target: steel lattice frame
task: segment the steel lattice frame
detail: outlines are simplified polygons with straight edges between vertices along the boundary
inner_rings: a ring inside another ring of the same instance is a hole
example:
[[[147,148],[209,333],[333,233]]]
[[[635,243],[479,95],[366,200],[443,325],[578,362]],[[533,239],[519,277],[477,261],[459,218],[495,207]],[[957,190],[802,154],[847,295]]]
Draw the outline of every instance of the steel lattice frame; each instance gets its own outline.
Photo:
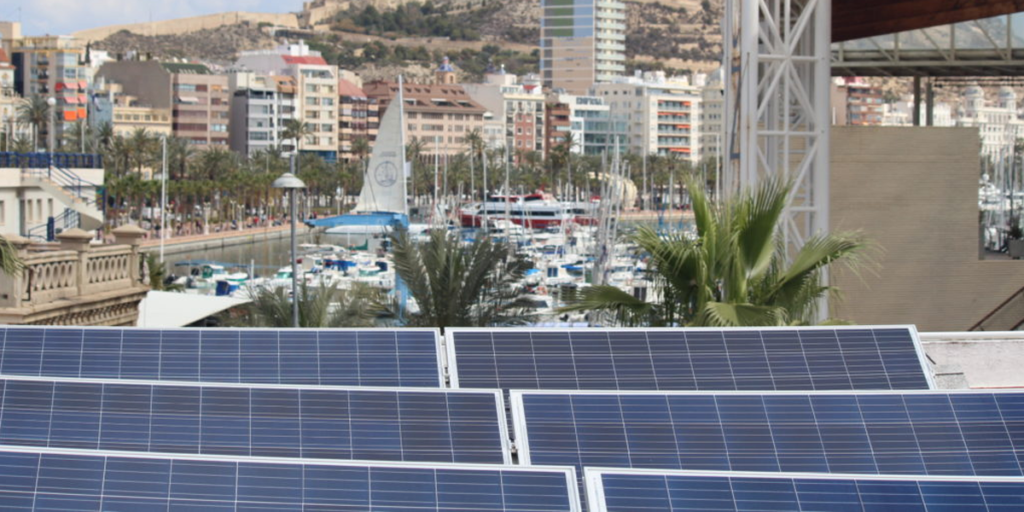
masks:
[[[831,57],[831,0],[726,0],[724,32],[726,65],[732,75],[726,86],[726,111],[728,115],[726,141],[727,164],[724,177],[724,194],[729,195],[771,176],[793,182],[793,190],[781,229],[788,247],[796,251],[813,235],[829,232],[829,161]]]

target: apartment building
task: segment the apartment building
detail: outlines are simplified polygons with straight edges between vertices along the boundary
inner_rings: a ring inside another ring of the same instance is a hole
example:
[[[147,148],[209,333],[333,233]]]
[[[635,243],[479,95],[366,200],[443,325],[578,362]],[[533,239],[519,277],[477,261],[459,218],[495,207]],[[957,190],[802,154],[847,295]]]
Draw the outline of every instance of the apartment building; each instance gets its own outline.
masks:
[[[542,0],[541,31],[540,49],[541,53],[541,74],[544,86],[552,89],[559,88],[569,93],[584,95],[594,82],[607,82],[625,74],[625,46],[626,16],[625,3],[615,0]]]
[[[236,68],[266,75],[288,76],[295,79],[298,119],[304,123],[309,132],[297,143],[299,151],[315,154],[330,162],[336,161],[338,156],[338,88],[339,72],[337,66],[329,65],[317,51],[310,50],[306,44],[300,42],[293,44],[283,44],[274,49],[242,52],[236,63]]]
[[[625,122],[612,120],[610,108],[601,97],[551,93],[547,97],[548,104],[547,131],[548,150],[564,142],[567,137],[571,137],[572,143],[571,151],[576,154],[598,155],[608,152],[614,145],[617,133],[621,139],[626,130]]]
[[[376,139],[379,128],[380,116],[379,106],[376,100],[369,98],[360,86],[342,77],[338,82],[339,105],[339,159],[348,162],[360,157],[353,150],[357,140],[362,139],[368,142],[368,148],[372,148],[373,143]]]
[[[297,103],[297,89],[295,77],[260,75],[250,71],[235,71],[229,75],[229,87],[232,92],[230,109],[229,136],[229,144],[231,149],[243,155],[251,156],[258,152],[280,147],[284,155],[292,155],[295,149],[295,140],[285,140],[282,133],[287,121],[299,118]]]
[[[436,154],[453,155],[467,151],[469,147],[465,139],[466,135],[475,130],[479,130],[483,133],[484,117],[488,110],[470,97],[462,86],[453,84],[404,84],[403,96],[405,103],[406,132],[407,142],[421,144],[421,157],[429,158]],[[398,92],[398,83],[389,81],[374,81],[365,84],[363,88],[369,98],[378,101],[381,118]]]
[[[229,100],[227,75],[214,74],[208,67],[198,64],[127,60],[104,63],[95,76],[107,84],[119,84],[123,93],[134,98],[137,105],[160,111],[171,110],[171,135],[186,140],[199,151],[217,147],[228,149]]]
[[[125,93],[122,84],[114,83],[108,83],[101,79],[96,82],[90,109],[89,123],[94,129],[109,123],[115,135],[124,136],[129,136],[138,129],[142,129],[152,135],[172,137],[172,113],[170,108],[156,108],[142,102],[136,97]]]
[[[700,129],[699,133],[700,145],[700,159],[715,158],[722,158],[724,150],[724,140],[726,130],[724,84],[722,80],[722,71],[718,70],[710,76],[707,82],[701,89]]]
[[[17,107],[20,97],[16,94],[14,86],[15,69],[5,51],[0,47],[0,139],[3,143],[3,149],[7,148],[10,140],[17,135]]]
[[[39,96],[54,100],[54,133],[49,133],[49,126],[39,126],[39,147],[44,146],[46,141],[59,141],[70,124],[87,118],[87,98],[90,80],[87,66],[82,63],[85,51],[83,45],[72,37],[64,36],[22,37],[4,39],[4,46],[9,49],[11,63],[15,69],[13,82],[15,92],[25,98]]]
[[[702,97],[700,88],[690,84],[689,78],[667,78],[663,72],[647,72],[630,77],[618,78],[614,83],[594,84],[594,95],[602,98],[610,106],[612,119],[625,122],[626,133],[624,150],[639,154],[673,155],[696,164],[700,158],[700,108]]]
[[[515,75],[505,73],[503,69],[499,71],[486,74],[484,84],[463,84],[462,86],[472,99],[492,113],[496,121],[503,122],[505,147],[509,148],[508,157],[512,163],[519,163],[528,152],[544,153],[546,145],[545,118],[545,100],[538,75],[528,75],[521,80]]]

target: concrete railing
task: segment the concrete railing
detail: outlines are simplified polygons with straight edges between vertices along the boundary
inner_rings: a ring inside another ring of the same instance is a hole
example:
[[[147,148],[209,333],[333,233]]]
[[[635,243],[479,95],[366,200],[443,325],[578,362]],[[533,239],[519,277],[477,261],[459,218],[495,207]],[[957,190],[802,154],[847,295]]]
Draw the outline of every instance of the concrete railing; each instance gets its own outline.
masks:
[[[68,230],[58,235],[59,244],[33,244],[28,240],[17,236],[6,235],[16,248],[25,268],[19,276],[0,280],[0,308],[18,308],[51,303],[58,300],[79,298],[131,288],[145,281],[142,272],[140,245],[144,231],[134,226],[123,226],[114,231],[117,245],[91,245],[92,235],[78,229]]]

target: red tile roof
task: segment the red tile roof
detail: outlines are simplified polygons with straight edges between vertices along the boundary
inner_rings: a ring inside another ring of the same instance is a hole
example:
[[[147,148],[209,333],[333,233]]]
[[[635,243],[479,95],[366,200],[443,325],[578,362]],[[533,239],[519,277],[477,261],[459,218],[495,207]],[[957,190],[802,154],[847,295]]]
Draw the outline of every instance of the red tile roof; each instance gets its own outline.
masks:
[[[329,64],[322,57],[316,56],[287,56],[281,56],[287,64],[325,65]]]
[[[366,94],[363,89],[344,79],[339,79],[339,84],[338,88],[339,96],[344,96],[366,98]]]
[[[10,63],[10,60],[8,56],[5,51],[1,48],[0,49],[0,64],[6,64]]]

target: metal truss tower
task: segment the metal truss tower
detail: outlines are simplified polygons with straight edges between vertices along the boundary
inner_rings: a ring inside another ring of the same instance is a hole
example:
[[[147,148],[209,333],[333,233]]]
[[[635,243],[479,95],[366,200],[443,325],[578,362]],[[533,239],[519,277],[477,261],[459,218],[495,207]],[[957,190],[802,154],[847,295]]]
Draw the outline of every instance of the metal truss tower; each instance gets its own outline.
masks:
[[[829,159],[831,64],[831,0],[727,0],[723,30],[726,66],[732,76],[726,85],[726,111],[729,117],[726,127],[724,194],[729,195],[771,176],[792,182],[794,187],[781,230],[790,251],[800,249],[809,237],[829,231]]]

